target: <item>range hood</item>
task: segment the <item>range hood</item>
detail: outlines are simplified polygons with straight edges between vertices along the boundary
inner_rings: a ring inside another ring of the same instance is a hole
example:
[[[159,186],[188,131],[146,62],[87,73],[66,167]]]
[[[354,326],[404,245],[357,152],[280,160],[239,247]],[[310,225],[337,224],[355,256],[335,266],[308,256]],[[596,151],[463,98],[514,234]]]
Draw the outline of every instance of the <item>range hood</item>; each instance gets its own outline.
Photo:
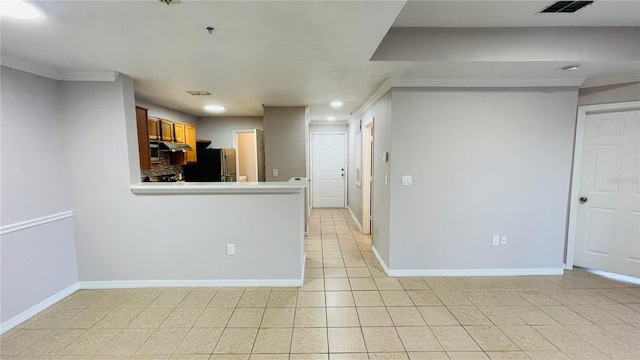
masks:
[[[181,143],[169,142],[160,142],[162,151],[163,150],[167,150],[171,152],[186,151],[191,151],[193,150],[189,145]]]

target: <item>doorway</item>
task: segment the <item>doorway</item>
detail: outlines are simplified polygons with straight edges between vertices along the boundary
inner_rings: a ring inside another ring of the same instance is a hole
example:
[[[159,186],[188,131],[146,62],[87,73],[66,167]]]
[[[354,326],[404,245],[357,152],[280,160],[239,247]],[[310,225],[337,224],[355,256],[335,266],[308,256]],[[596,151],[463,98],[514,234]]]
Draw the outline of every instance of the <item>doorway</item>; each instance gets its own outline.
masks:
[[[346,207],[346,144],[347,133],[311,133],[311,179],[312,207],[317,208],[342,208]]]
[[[361,133],[362,139],[362,175],[363,219],[362,230],[363,234],[372,234],[373,224],[372,198],[373,180],[373,172],[374,124],[374,118],[372,118],[367,123],[363,124]]]
[[[640,102],[582,106],[578,108],[573,176],[571,196],[566,268],[577,266],[640,278],[640,181],[639,177],[640,157]]]
[[[234,146],[236,150],[236,161],[237,177],[238,181],[257,182],[262,182],[266,181],[265,170],[264,135],[263,130],[257,129],[248,129],[246,130],[233,130]]]

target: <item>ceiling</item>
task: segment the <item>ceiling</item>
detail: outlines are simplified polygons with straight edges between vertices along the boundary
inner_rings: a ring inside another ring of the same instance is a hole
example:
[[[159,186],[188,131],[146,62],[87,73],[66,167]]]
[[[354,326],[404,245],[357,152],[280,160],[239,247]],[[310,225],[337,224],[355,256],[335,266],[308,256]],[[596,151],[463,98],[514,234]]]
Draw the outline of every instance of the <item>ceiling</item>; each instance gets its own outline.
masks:
[[[562,73],[559,69],[568,63],[564,61],[529,61],[461,59],[454,61],[371,61],[391,27],[539,27],[562,26],[640,26],[640,1],[598,1],[575,14],[535,14],[550,1],[208,1],[182,0],[182,4],[166,6],[151,0],[133,1],[38,1],[47,17],[33,22],[1,17],[1,64],[57,78],[66,78],[103,71],[117,71],[133,78],[137,96],[197,116],[212,116],[202,109],[204,104],[220,104],[226,107],[225,116],[262,116],[262,106],[309,106],[312,120],[321,122],[331,115],[344,122],[387,80],[400,79],[438,80],[441,84],[458,79],[493,80],[499,79],[568,80],[589,85],[640,80],[640,60],[584,59],[583,69],[573,73]],[[211,92],[210,96],[187,95],[186,90],[203,90]],[[336,98],[345,102],[341,109],[333,109],[327,104]],[[206,29],[207,25],[216,28],[211,35]]]

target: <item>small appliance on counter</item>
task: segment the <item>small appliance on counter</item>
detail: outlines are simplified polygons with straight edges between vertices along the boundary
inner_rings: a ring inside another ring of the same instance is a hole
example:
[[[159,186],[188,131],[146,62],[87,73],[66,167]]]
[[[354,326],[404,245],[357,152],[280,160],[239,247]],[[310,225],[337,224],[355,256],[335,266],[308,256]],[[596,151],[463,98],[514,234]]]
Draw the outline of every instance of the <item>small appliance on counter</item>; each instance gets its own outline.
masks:
[[[197,164],[184,165],[184,180],[188,182],[236,182],[236,154],[235,149],[231,148],[218,149],[204,148],[197,146]]]

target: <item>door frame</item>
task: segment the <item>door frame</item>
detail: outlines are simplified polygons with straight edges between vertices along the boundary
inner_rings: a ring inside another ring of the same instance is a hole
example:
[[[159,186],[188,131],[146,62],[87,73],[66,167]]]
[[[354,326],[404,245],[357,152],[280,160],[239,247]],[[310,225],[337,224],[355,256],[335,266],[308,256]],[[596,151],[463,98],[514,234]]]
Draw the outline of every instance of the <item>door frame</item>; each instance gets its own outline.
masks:
[[[573,269],[576,241],[575,237],[577,224],[578,202],[580,187],[580,175],[582,163],[583,150],[586,121],[587,116],[593,114],[618,112],[632,110],[640,110],[640,101],[626,102],[579,106],[577,113],[576,132],[574,144],[574,151],[572,177],[569,204],[569,212],[565,266],[564,268],[568,270]]]
[[[256,130],[259,130],[257,129],[234,129],[232,130],[233,140],[233,147],[236,151],[236,174],[237,172],[236,178],[240,177],[239,176],[239,165],[238,146],[237,137],[239,133],[252,133],[257,136]],[[255,154],[257,160],[257,139],[255,139],[256,149]]]
[[[315,207],[314,206],[313,201],[313,196],[315,179],[313,177],[313,139],[314,135],[344,135],[345,139],[344,147],[344,161],[343,163],[345,167],[344,174],[343,206],[343,208],[347,208],[347,200],[348,166],[348,132],[310,132],[310,145],[309,143],[310,152],[309,157],[310,155],[310,198],[311,208]]]
[[[371,197],[373,181],[372,170],[373,152],[372,147],[374,142],[371,135],[371,129],[374,125],[375,117],[373,117],[367,121],[362,123],[360,134],[362,138],[361,144],[362,148],[361,180],[362,188],[362,212],[363,216],[362,231],[363,234],[371,234],[371,218],[372,206]]]

